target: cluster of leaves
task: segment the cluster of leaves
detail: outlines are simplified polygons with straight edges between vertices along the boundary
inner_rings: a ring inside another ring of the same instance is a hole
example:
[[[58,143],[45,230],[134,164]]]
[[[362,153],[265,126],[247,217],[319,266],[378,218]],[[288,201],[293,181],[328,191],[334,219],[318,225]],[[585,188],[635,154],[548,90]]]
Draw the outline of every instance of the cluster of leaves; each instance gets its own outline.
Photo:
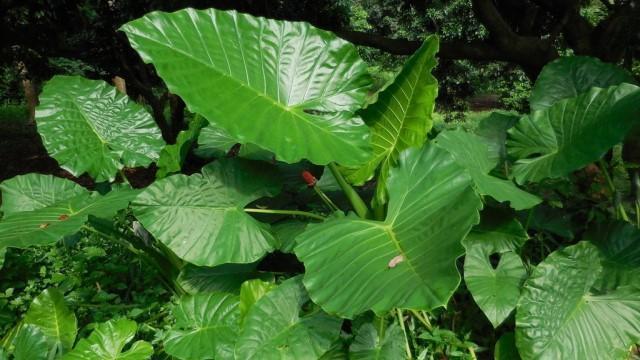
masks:
[[[122,27],[134,49],[197,116],[174,144],[165,144],[147,111],[103,82],[64,76],[55,77],[45,86],[37,112],[38,130],[49,153],[73,175],[90,174],[106,191],[92,192],[68,180],[31,173],[2,182],[4,217],[0,223],[0,249],[48,245],[83,229],[120,244],[157,271],[160,282],[176,295],[173,326],[156,334],[161,351],[180,359],[382,358],[473,357],[479,348],[467,338],[430,324],[435,313],[448,304],[462,283],[457,260],[464,255],[464,285],[493,327],[509,329],[495,345],[494,355],[505,358],[625,358],[640,335],[640,232],[631,220],[632,206],[640,219],[640,201],[619,196],[602,157],[640,124],[640,89],[625,71],[591,58],[568,57],[549,64],[535,84],[530,100],[531,113],[523,115],[502,112],[488,113],[473,131],[433,129],[433,111],[439,86],[433,74],[439,39],[429,36],[386,87],[371,95],[372,80],[354,45],[305,23],[270,20],[230,11],[186,9],[172,13],[153,12]],[[61,289],[51,288],[39,295],[2,345],[16,357],[59,356],[66,358],[150,358],[153,345],[142,340],[125,347],[136,335],[136,323],[123,318],[100,323],[89,336],[76,342],[77,320],[65,304]],[[530,229],[553,226],[536,214],[559,202],[538,188],[596,162],[610,187],[611,212],[589,223],[589,231],[577,234],[582,241],[535,258],[527,250]],[[160,168],[155,182],[142,190],[129,187],[122,169],[154,164]],[[216,158],[194,174],[180,174],[187,154],[196,145],[199,156]],[[129,208],[135,222],[111,222],[115,213]],[[343,193],[335,201],[323,191]],[[415,337],[416,322],[423,331]]]

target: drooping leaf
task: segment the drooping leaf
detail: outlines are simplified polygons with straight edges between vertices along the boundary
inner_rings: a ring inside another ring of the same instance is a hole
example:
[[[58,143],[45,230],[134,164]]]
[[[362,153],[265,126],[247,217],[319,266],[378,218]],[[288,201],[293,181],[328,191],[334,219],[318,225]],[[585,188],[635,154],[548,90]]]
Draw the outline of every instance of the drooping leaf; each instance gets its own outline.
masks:
[[[29,308],[22,322],[26,325],[30,324],[38,327],[46,337],[48,346],[59,354],[63,354],[71,349],[74,343],[77,332],[77,320],[75,315],[66,305],[63,294],[57,288],[51,288],[45,290],[34,299]]]
[[[479,193],[483,195],[488,195],[502,202],[508,201],[513,209],[520,210],[530,208],[541,202],[538,197],[518,188],[512,181],[498,178],[488,174],[498,163],[492,159],[490,151],[486,143],[481,140],[479,136],[460,130],[441,132],[435,140],[437,145],[452,154],[457,163],[469,172]]]
[[[640,285],[635,279],[640,278],[640,259],[621,256],[611,258],[612,254],[621,255],[616,247],[625,242],[625,251],[638,252],[640,235],[636,235],[622,239],[601,239],[601,248],[589,242],[584,241],[551,254],[538,266],[525,284],[516,314],[516,341],[519,352],[523,358],[562,359],[627,359],[630,345],[640,340]],[[610,275],[612,271],[625,275],[612,282]],[[610,250],[602,251],[602,245]]]
[[[516,346],[515,338],[515,334],[513,332],[509,332],[502,335],[496,343],[494,350],[494,360],[521,360]]]
[[[10,204],[14,203],[14,199],[25,205],[24,209],[38,207],[30,211],[11,212],[0,221],[0,248],[9,247],[25,248],[31,246],[45,245],[54,243],[65,236],[74,234],[86,223],[89,215],[106,218],[113,217],[117,211],[126,208],[131,200],[137,195],[139,191],[126,187],[117,188],[103,196],[96,193],[91,193],[81,188],[77,190],[74,186],[66,187],[65,180],[52,180],[49,175],[29,174],[16,179],[7,180],[4,184],[8,183]],[[38,193],[35,188],[49,182],[60,184],[48,191],[47,195]],[[15,210],[19,207],[11,205]],[[56,203],[49,203],[55,199]],[[68,188],[74,189],[69,192]],[[14,186],[18,183],[22,185]]]
[[[359,57],[355,47],[332,34],[305,23],[281,21],[255,17],[233,11],[187,9],[171,13],[153,12],[122,27],[130,42],[145,62],[153,64],[171,92],[180,96],[192,112],[205,116],[212,126],[219,126],[240,143],[253,143],[276,154],[278,159],[291,164],[305,158],[316,164],[326,164],[334,160],[343,165],[358,165],[366,161],[370,153],[368,129],[361,119],[352,116],[364,101],[371,82],[364,63]]]
[[[482,138],[489,148],[490,160],[499,163],[504,162],[507,157],[506,143],[507,135],[507,130],[514,126],[520,118],[521,115],[511,112],[499,111],[492,111],[480,119],[477,126],[474,131],[475,134]]]
[[[261,197],[275,195],[280,187],[277,175],[272,168],[263,163],[239,159],[221,159],[204,167],[201,174],[195,174],[191,176],[176,175],[157,181],[146,189],[133,201],[132,208],[135,216],[154,237],[163,243],[181,258],[195,265],[211,267],[227,263],[249,263],[257,261],[267,252],[273,249],[275,241],[268,229],[268,225],[259,222],[243,210],[248,203]]]
[[[241,286],[239,302],[240,322],[242,324],[246,316],[255,303],[267,293],[277,286],[272,282],[268,282],[256,279],[244,282]]]
[[[559,58],[545,66],[538,77],[532,90],[529,102],[532,110],[540,110],[545,109],[564,99],[575,97],[588,91],[593,87],[606,88],[623,83],[635,83],[633,76],[623,69],[612,64],[605,63],[595,58],[583,56],[570,56]]]
[[[513,174],[518,183],[535,182],[548,178],[555,178],[564,176],[598,159],[616,144],[622,141],[629,130],[640,121],[640,87],[628,84],[623,84],[604,89],[596,87],[576,97],[563,100],[544,110],[535,111],[529,115],[522,118],[515,127],[509,130],[508,150],[511,155],[519,159],[513,167]]]
[[[147,341],[135,341],[127,351],[123,351],[124,347],[134,338],[137,328],[137,324],[133,321],[126,319],[118,319],[99,324],[87,338],[81,339],[73,350],[64,356],[63,360],[143,360],[150,359],[153,354],[153,347]]]
[[[259,273],[256,268],[257,263],[249,264],[226,264],[214,267],[201,267],[189,264],[183,267],[178,277],[177,281],[186,292],[190,294],[209,292],[224,292],[238,294],[242,283],[249,279],[262,278],[268,277],[269,275]]]
[[[13,342],[14,347],[13,358],[16,360],[46,360],[50,351],[47,338],[40,328],[34,325],[28,324],[21,327]]]
[[[52,205],[59,201],[67,199],[88,192],[87,190],[74,182],[69,180],[48,175],[32,173],[33,174],[21,175],[17,176],[0,183],[0,190],[2,193],[2,203],[0,209],[6,216],[15,213],[34,210]]]
[[[57,75],[45,84],[36,113],[37,126],[45,147],[50,155],[57,160],[61,167],[78,176],[86,172],[97,181],[114,180],[116,172],[124,167],[147,166],[158,159],[160,150],[164,144],[161,134],[152,117],[143,107],[130,101],[128,97],[103,81],[90,80],[75,76],[61,76]]]
[[[489,257],[493,254],[480,244],[473,242],[467,245],[464,268],[464,278],[468,288],[477,304],[495,328],[499,326],[510,314],[515,308],[520,295],[520,288],[526,276],[524,265],[518,254],[511,251],[497,253],[500,261],[494,269]]]
[[[508,212],[496,209],[487,208],[482,211],[480,224],[474,227],[463,241],[463,245],[466,247],[476,244],[481,246],[491,253],[498,252],[517,251],[528,239],[528,235],[521,223],[510,214]]]
[[[309,226],[297,239],[296,253],[306,267],[304,283],[315,303],[321,305],[325,311],[349,318],[370,309],[382,314],[395,307],[418,309],[430,309],[445,305],[459,284],[460,278],[455,264],[456,260],[463,252],[460,242],[479,219],[480,199],[473,189],[471,175],[459,166],[447,151],[429,144],[424,150],[410,149],[401,154],[398,167],[392,170],[387,185],[389,196],[389,208],[385,221],[363,220],[352,216],[328,220],[323,223]]]
[[[307,314],[303,313],[301,308],[309,299],[299,277],[295,277],[286,281],[264,295],[250,308],[245,318],[243,328],[238,338],[235,351],[236,358],[250,360],[293,360],[301,358],[310,359],[316,359],[330,349],[334,342],[339,336],[342,320],[328,315],[320,311],[313,311]]]
[[[425,142],[426,136],[432,126],[431,115],[433,111],[438,90],[438,83],[431,73],[437,62],[435,56],[439,46],[437,37],[429,36],[421,47],[410,57],[392,83],[379,94],[376,102],[362,111],[361,116],[372,130],[373,157],[361,167],[348,174],[348,181],[359,185],[370,179],[380,167],[378,179],[379,185],[376,190],[376,199],[378,204],[385,204],[387,200],[385,185],[391,167],[395,166],[400,152],[410,147],[419,147]]]
[[[164,341],[165,350],[170,355],[182,359],[194,360],[205,359],[233,359],[234,345],[237,337],[239,316],[238,305],[238,297],[233,295],[221,293],[202,293],[194,295],[183,296],[173,310],[173,314],[176,319],[176,323],[168,333]]]
[[[383,336],[379,333],[375,326],[371,323],[363,323],[357,331],[353,342],[349,348],[349,359],[356,360],[371,360],[394,359],[406,359],[406,354],[404,346],[404,336],[401,329],[394,323],[386,329]]]
[[[156,178],[160,179],[165,177],[172,173],[176,173],[181,171],[184,162],[191,148],[200,134],[201,129],[207,125],[207,121],[203,117],[196,115],[192,121],[188,124],[188,129],[179,132],[177,136],[175,144],[166,145],[161,151],[157,163],[158,170],[156,173]]]

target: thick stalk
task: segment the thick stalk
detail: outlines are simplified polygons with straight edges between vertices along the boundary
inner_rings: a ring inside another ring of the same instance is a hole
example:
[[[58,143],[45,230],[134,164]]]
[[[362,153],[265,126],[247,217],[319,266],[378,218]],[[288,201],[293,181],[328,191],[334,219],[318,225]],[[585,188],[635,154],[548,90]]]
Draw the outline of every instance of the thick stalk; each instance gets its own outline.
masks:
[[[610,175],[608,171],[608,166],[603,159],[599,160],[600,169],[604,176],[610,191],[617,214],[617,218],[618,217],[625,221],[630,222],[628,215],[627,215],[623,205],[619,199],[617,190]]]
[[[405,341],[405,348],[407,356],[407,359],[411,360],[412,359],[413,359],[411,350],[405,326],[403,317],[402,310],[396,308],[399,324],[403,332]]]
[[[314,213],[296,210],[287,210],[267,209],[263,209],[245,208],[244,211],[248,213],[253,213],[276,214],[289,215],[298,216],[302,216],[311,218],[323,221],[326,219],[325,217]]]
[[[370,210],[362,199],[355,190],[345,179],[340,172],[335,163],[330,163],[328,166],[330,170],[336,179],[339,185],[350,202],[354,210],[359,217],[364,218],[370,218]]]

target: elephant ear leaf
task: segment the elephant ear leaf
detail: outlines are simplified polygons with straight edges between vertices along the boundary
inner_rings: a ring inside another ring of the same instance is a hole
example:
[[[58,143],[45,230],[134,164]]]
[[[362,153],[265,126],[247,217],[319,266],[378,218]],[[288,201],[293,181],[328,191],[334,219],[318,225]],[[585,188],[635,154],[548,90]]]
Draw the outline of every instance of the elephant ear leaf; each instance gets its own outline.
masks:
[[[276,154],[278,159],[291,164],[305,158],[316,164],[325,164],[334,161],[346,166],[356,166],[366,161],[370,155],[369,128],[353,114],[364,103],[371,81],[365,63],[360,59],[355,47],[331,33],[316,28],[306,23],[271,20],[231,11],[186,9],[172,13],[153,12],[122,27],[130,42],[145,62],[153,64],[171,92],[180,96],[191,111],[202,115],[214,126],[221,128],[240,144],[251,143]]]
[[[530,278],[526,281],[516,314],[516,343],[522,358],[628,359],[630,346],[640,338],[640,261],[637,256],[640,252],[640,232],[631,225],[619,225],[617,230],[597,233],[609,238],[599,238],[596,244],[584,241],[553,253],[537,266]]]
[[[349,348],[349,359],[356,360],[381,359],[402,359],[406,358],[406,354],[404,346],[404,337],[401,329],[397,324],[393,324],[386,329],[382,335],[373,324],[368,322],[361,325],[357,331],[353,342]]]
[[[518,183],[537,182],[547,178],[555,178],[564,176],[600,158],[614,145],[621,142],[632,127],[640,122],[640,87],[628,83],[606,88],[593,88],[589,91],[573,98],[563,100],[543,110],[535,111],[524,117],[510,130],[507,145],[509,154],[518,159],[513,168],[513,175]]]
[[[276,242],[267,225],[256,220],[243,210],[248,203],[263,197],[277,194],[281,185],[276,172],[269,164],[241,159],[221,159],[204,167],[201,174],[171,176],[156,182],[147,188],[134,200],[132,207],[134,214],[150,233],[184,260],[199,266],[215,266],[228,263],[253,263],[273,249]]]
[[[77,332],[77,320],[75,315],[66,305],[63,294],[56,288],[51,288],[44,291],[35,298],[29,308],[23,320],[24,324],[37,326],[41,332],[45,335],[50,352],[63,354],[71,349],[74,343]]]
[[[176,323],[168,333],[164,341],[165,350],[170,355],[182,359],[196,360],[213,359],[226,359],[233,358],[234,345],[237,337],[239,319],[238,296],[222,293],[201,293],[194,295],[183,296],[173,310],[173,314],[176,319]]]
[[[50,350],[47,342],[47,338],[39,327],[31,324],[28,324],[21,327],[13,341],[14,349],[13,355],[15,360],[46,360]]]
[[[297,239],[296,254],[304,263],[306,269],[304,283],[315,303],[321,305],[325,311],[349,318],[369,310],[382,314],[395,307],[418,309],[430,309],[445,305],[459,284],[460,276],[456,268],[456,259],[464,252],[460,242],[479,219],[478,212],[482,205],[479,197],[472,187],[473,183],[469,173],[457,164],[449,152],[431,144],[422,149],[410,148],[401,154],[398,166],[392,169],[387,184],[389,203],[387,218],[383,221],[365,220],[351,216],[331,219],[319,224],[311,224]]]
[[[532,110],[543,110],[564,99],[576,97],[580,94],[587,92],[593,87],[605,88],[623,83],[635,83],[633,76],[625,70],[612,64],[605,63],[595,58],[583,56],[570,56],[560,58],[546,65],[538,77],[532,90],[529,102]]]
[[[0,248],[12,247],[23,248],[31,246],[46,245],[54,243],[65,236],[74,234],[87,222],[89,215],[105,218],[113,217],[117,211],[126,208],[131,200],[137,195],[139,191],[126,187],[117,188],[104,195],[90,192],[69,180],[57,178],[50,175],[34,174],[28,174],[15,177],[0,184],[4,200],[3,208],[6,216],[0,222]]]
[[[63,360],[100,360],[104,359],[123,360],[143,360],[150,359],[153,354],[153,347],[147,341],[137,341],[130,346],[128,350],[123,351],[124,347],[134,338],[137,329],[137,325],[134,321],[126,319],[118,319],[99,324],[87,338],[80,340],[74,349],[63,358]]]
[[[381,204],[387,203],[385,183],[391,167],[395,166],[400,152],[410,147],[420,147],[424,143],[433,123],[431,118],[434,107],[438,89],[437,79],[430,73],[437,63],[435,56],[439,46],[437,37],[429,36],[421,47],[411,56],[393,82],[389,85],[379,94],[376,102],[362,111],[361,116],[372,130],[373,157],[364,165],[357,170],[349,171],[348,178],[352,183],[361,184],[374,176],[376,169],[380,168],[376,193],[376,203]]]
[[[160,152],[164,144],[161,134],[152,117],[142,106],[130,101],[128,97],[103,81],[91,80],[76,76],[56,76],[45,84],[43,91],[39,98],[40,104],[36,110],[36,119],[38,131],[49,154],[63,167],[77,177],[86,172],[97,181],[111,181],[115,179],[115,174],[124,167],[146,166],[158,160]]]
[[[298,276],[288,280],[261,296],[257,302],[250,308],[244,319],[243,329],[238,338],[235,351],[236,358],[249,360],[268,359],[295,359],[304,354],[303,358],[317,359],[330,349],[339,336],[342,320],[328,315],[319,310],[307,314],[303,313],[302,306],[310,300]]]
[[[445,131],[439,134],[435,141],[436,145],[448,151],[453,156],[457,163],[468,171],[474,181],[475,187],[481,195],[488,195],[501,202],[508,201],[513,209],[520,210],[530,208],[540,203],[541,199],[519,188],[510,180],[501,179],[488,174],[497,164],[496,159],[491,156],[491,151],[486,142],[482,140],[479,136],[460,130],[454,131]]]

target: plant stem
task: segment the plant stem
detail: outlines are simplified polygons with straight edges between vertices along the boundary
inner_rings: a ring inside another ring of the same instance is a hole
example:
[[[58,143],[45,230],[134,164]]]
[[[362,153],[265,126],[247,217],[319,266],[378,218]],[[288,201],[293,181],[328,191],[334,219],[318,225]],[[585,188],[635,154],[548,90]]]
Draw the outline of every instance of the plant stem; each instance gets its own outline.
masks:
[[[351,203],[354,210],[360,218],[368,218],[370,214],[370,210],[358,194],[344,178],[337,167],[335,163],[329,163],[328,167],[336,179],[339,185]]]
[[[405,341],[405,348],[407,355],[407,359],[411,360],[412,359],[413,359],[410,346],[408,339],[406,330],[403,317],[402,310],[398,308],[399,309],[396,309],[398,317],[399,324],[403,332]]]
[[[124,182],[128,185],[130,185],[130,184],[126,176],[125,175],[124,171],[121,169],[118,170],[121,177]]]
[[[316,193],[324,202],[329,208],[332,212],[340,210],[338,206],[320,189],[317,185],[314,185],[313,188]]]
[[[429,321],[427,316],[418,312],[419,311],[411,310],[410,311],[426,328],[430,331],[432,330],[432,326],[430,322]]]
[[[605,178],[613,198],[614,206],[619,217],[628,222],[630,222],[629,218],[622,204],[618,199],[618,194],[614,184],[610,175],[607,168],[608,166],[603,159],[599,159],[599,165],[601,170]]]
[[[244,211],[250,213],[278,214],[289,215],[299,216],[303,216],[316,219],[322,221],[326,219],[326,217],[314,213],[296,210],[287,210],[267,209],[263,209],[245,208]]]

